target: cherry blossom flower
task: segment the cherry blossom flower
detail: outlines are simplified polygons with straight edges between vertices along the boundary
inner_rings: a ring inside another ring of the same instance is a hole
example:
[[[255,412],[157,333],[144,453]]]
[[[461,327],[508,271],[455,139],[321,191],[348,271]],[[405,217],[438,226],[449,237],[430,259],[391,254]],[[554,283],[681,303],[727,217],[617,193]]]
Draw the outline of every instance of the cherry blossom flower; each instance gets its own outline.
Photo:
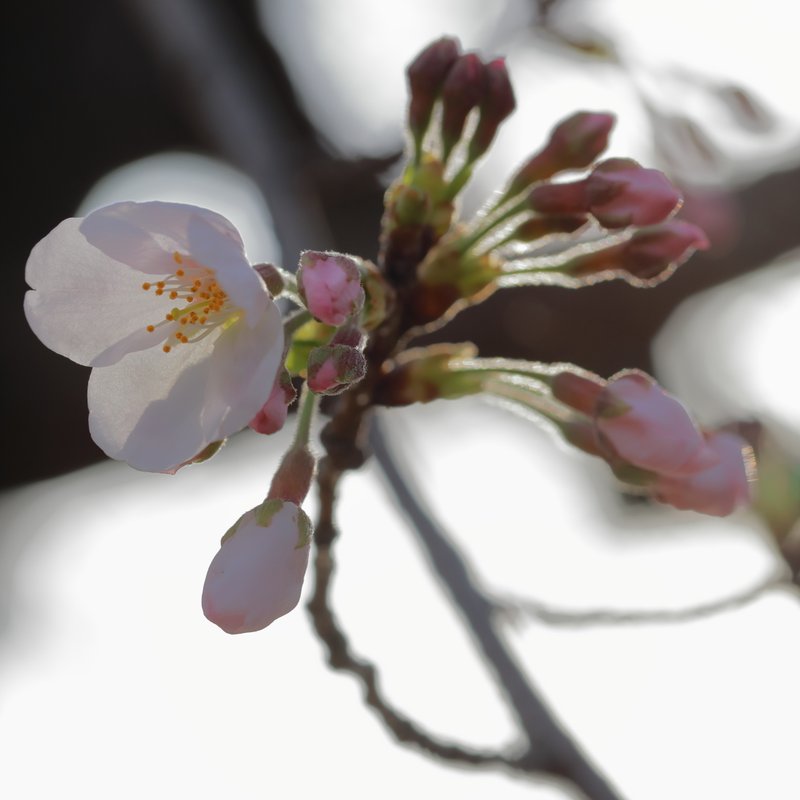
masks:
[[[692,510],[715,516],[727,516],[739,507],[750,503],[751,493],[745,454],[750,448],[739,435],[722,431],[718,431],[707,435],[706,446],[717,456],[717,463],[686,476],[659,476],[653,487],[654,496],[660,501],[683,510]]]
[[[703,435],[680,402],[664,390],[649,376],[637,371],[632,371],[610,380],[597,401],[595,423],[601,445],[605,445],[615,455],[639,468],[666,475],[688,475],[717,463],[719,457],[707,446]]]
[[[283,332],[280,315],[261,279],[247,261],[240,235],[229,221],[214,212],[189,205],[160,202],[123,202],[104,207],[83,218],[66,219],[34,247],[26,266],[26,280],[33,289],[25,294],[25,313],[32,330],[49,348],[83,365],[93,367],[88,386],[89,424],[93,440],[109,455],[141,470],[168,472],[193,459],[207,447],[246,426],[263,405],[269,395],[282,360]]]
[[[312,525],[305,513],[294,503],[278,499],[271,499],[245,513],[223,538],[221,547],[209,567],[202,594],[202,606],[205,616],[227,633],[234,634],[261,630],[293,609],[299,601],[309,556]]]

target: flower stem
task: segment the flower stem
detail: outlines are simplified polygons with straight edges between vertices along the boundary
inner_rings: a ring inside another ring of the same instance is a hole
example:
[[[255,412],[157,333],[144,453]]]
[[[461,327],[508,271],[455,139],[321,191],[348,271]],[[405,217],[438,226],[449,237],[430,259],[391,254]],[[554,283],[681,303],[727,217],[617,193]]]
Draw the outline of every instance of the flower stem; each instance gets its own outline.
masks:
[[[294,441],[294,447],[307,447],[309,441],[311,426],[317,406],[319,396],[309,389],[307,383],[304,383],[301,392],[300,398],[298,402],[298,408]]]
[[[488,215],[488,221],[481,226],[470,235],[461,240],[460,245],[461,252],[465,252],[475,246],[478,242],[504,222],[528,209],[526,199],[507,209],[495,217],[493,212]]]

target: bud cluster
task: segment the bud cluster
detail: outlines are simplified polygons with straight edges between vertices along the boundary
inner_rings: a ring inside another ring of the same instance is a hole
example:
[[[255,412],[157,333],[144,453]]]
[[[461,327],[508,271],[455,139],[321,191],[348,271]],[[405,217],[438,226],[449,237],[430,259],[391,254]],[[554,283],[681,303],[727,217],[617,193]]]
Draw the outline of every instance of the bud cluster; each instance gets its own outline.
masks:
[[[363,443],[371,409],[486,394],[549,419],[570,444],[607,462],[620,481],[674,506],[722,516],[750,500],[752,453],[735,431],[700,429],[680,403],[644,374],[631,370],[606,380],[571,365],[480,358],[472,343],[407,348],[423,328],[440,326],[464,305],[480,302],[498,288],[553,282],[576,287],[617,277],[643,287],[664,279],[695,250],[709,244],[702,230],[676,217],[682,196],[663,174],[624,157],[600,160],[615,122],[609,113],[582,111],[556,124],[549,137],[472,220],[456,218],[456,200],[516,103],[504,60],[462,51],[456,39],[444,37],[424,49],[409,67],[409,155],[405,170],[386,192],[377,262],[331,251],[303,251],[295,275],[272,264],[249,264],[234,225],[210,210],[161,202],[113,204],[80,220],[67,220],[34,249],[25,272],[32,288],[24,304],[33,329],[52,348],[94,369],[89,393],[92,434],[108,453],[142,469],[167,473],[211,457],[241,426],[269,436],[281,431],[296,400],[295,434],[261,502],[243,515],[226,534],[208,572],[202,598],[205,615],[229,634],[261,629],[296,606],[300,596],[313,530],[301,507],[316,470],[310,435],[320,396],[331,419],[320,437],[326,449],[325,479],[332,490],[341,474],[364,463]],[[83,331],[88,290],[110,309],[121,309],[129,298],[131,312],[101,315]],[[131,354],[142,361],[135,371],[117,367]],[[331,519],[334,491],[326,491],[324,515]],[[88,269],[103,268],[103,281],[86,281]]]

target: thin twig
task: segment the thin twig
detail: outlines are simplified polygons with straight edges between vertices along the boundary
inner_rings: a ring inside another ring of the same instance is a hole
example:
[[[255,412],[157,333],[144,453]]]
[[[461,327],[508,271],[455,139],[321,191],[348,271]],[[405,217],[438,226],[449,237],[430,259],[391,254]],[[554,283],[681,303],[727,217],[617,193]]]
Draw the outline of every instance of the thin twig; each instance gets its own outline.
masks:
[[[315,630],[327,649],[328,662],[332,668],[354,675],[362,683],[366,703],[374,709],[387,728],[399,742],[415,746],[441,759],[476,766],[503,766],[519,769],[518,759],[511,755],[499,752],[481,751],[442,741],[436,738],[396,709],[382,694],[377,669],[372,663],[353,653],[347,638],[331,609],[330,592],[335,564],[332,549],[336,536],[333,513],[336,490],[340,473],[332,467],[329,459],[322,459],[318,475],[318,484],[320,496],[320,511],[315,533],[315,554],[314,561],[315,587],[308,608]]]
[[[534,599],[512,596],[497,597],[494,603],[495,610],[515,621],[521,616],[530,617],[552,626],[565,627],[583,627],[609,625],[665,624],[697,620],[739,608],[757,599],[772,589],[791,587],[792,579],[787,570],[782,570],[744,591],[728,597],[684,608],[672,609],[593,609],[581,611],[559,608]]]
[[[590,800],[619,800],[620,796],[588,761],[572,739],[565,733],[509,652],[495,628],[493,605],[473,582],[466,562],[419,500],[419,494],[412,489],[390,452],[377,420],[373,420],[370,443],[395,500],[408,518],[436,573],[446,587],[455,606],[462,616],[490,666],[500,687],[528,740],[528,757],[532,763],[532,770],[543,770],[555,776],[567,779],[582,790]]]

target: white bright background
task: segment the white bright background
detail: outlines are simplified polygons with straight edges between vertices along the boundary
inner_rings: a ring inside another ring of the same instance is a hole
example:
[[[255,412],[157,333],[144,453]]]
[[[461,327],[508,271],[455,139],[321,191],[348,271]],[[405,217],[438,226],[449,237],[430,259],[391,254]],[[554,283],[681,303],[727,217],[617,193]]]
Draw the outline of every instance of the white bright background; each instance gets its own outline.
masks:
[[[411,793],[469,798],[563,798],[563,789],[500,774],[449,768],[394,745],[362,703],[354,681],[328,671],[302,608],[258,634],[229,638],[205,621],[198,606],[202,582],[221,535],[240,514],[260,501],[288,436],[260,437],[246,432],[209,463],[170,477],[137,473],[120,464],[104,464],[13,492],[0,499],[0,606],[11,608],[0,648],[0,797],[37,800],[75,793],[88,800],[189,797],[246,800],[276,795],[407,798]],[[602,464],[560,448],[546,432],[499,409],[467,401],[393,413],[386,423],[434,508],[453,533],[486,588],[579,609],[684,607],[746,590],[774,572],[780,562],[747,511],[722,521],[673,511],[624,506]],[[800,604],[795,596],[776,590],[744,608],[689,624],[556,631],[530,621],[505,629],[509,644],[559,716],[630,800],[796,800]],[[304,95],[332,146],[350,152],[382,151],[386,141],[399,141],[403,66],[423,43],[445,31],[459,34],[466,46],[508,51],[521,111],[483,171],[487,191],[544,136],[556,118],[579,107],[612,108],[622,116],[611,150],[647,160],[650,136],[625,80],[608,70],[568,66],[547,48],[533,49],[522,30],[527,4],[510,0],[511,16],[501,15],[503,3],[447,2],[394,4],[389,36],[380,2],[263,2],[262,13],[302,89],[304,69],[320,93]],[[430,576],[410,531],[391,507],[373,465],[345,479],[334,603],[357,651],[379,662],[389,698],[441,736],[484,747],[514,742],[514,726],[457,618]],[[797,261],[791,260],[685,304],[661,338],[657,358],[666,377],[708,423],[748,409],[798,427],[796,354],[800,297]],[[608,0],[585,5],[585,22],[620,32],[630,58],[677,63],[748,82],[781,111],[796,112],[792,71],[774,66],[773,54],[795,58],[782,2],[736,3],[688,2],[653,4]],[[122,170],[97,186],[81,212],[116,199],[173,199],[213,206],[239,225],[254,260],[279,259],[271,234],[255,223],[267,217],[263,203],[244,177],[207,159],[173,153]],[[786,115],[772,138],[725,141],[734,151],[764,158],[786,153],[798,121]],[[704,385],[706,363],[719,363],[723,384]],[[323,121],[324,100],[353,105]],[[347,135],[330,120],[355,119]],[[378,81],[385,91],[365,91],[366,81]]]

